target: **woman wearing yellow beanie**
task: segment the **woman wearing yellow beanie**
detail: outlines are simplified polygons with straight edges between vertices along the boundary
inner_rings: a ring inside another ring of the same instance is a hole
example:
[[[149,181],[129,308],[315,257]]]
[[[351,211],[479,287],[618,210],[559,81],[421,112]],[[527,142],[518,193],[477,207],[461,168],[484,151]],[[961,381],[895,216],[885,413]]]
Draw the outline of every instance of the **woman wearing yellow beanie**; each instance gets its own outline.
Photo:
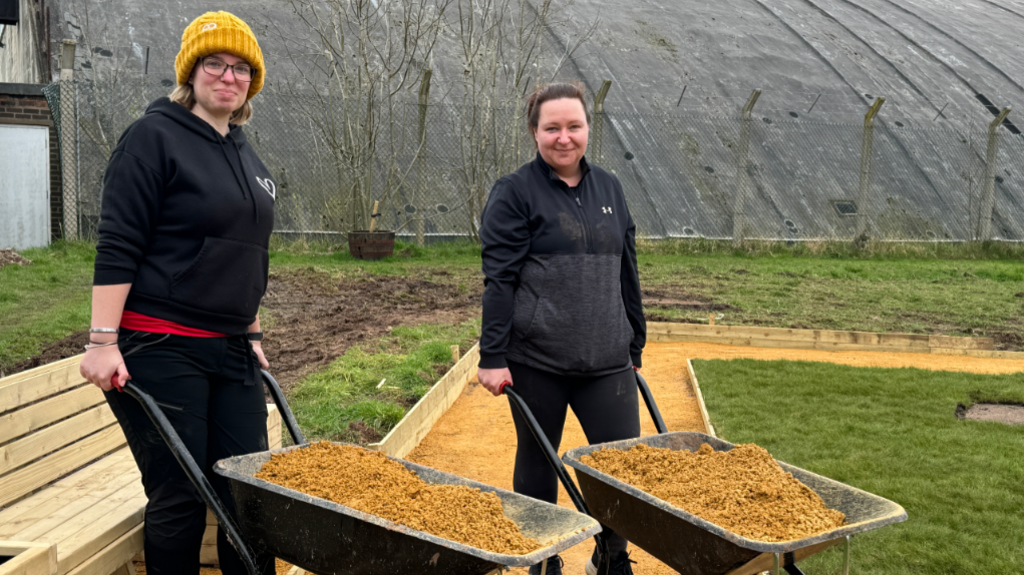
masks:
[[[205,504],[135,399],[111,389],[129,378],[155,398],[231,513],[234,507],[227,481],[211,472],[217,459],[267,450],[266,407],[259,369],[269,367],[262,350],[258,308],[268,282],[268,241],[273,228],[276,185],[239,127],[253,114],[249,100],[262,89],[265,71],[262,54],[253,33],[243,21],[225,12],[203,14],[186,28],[175,64],[179,85],[169,98],[159,98],[122,134],[105,173],[94,280],[90,343],[81,364],[81,375],[102,389],[125,434],[140,471],[148,500],[145,517],[145,551],[148,574],[196,575],[206,520]],[[221,571],[226,575],[244,575],[248,571],[220,529],[217,542]],[[257,557],[260,574],[274,574],[274,557]]]

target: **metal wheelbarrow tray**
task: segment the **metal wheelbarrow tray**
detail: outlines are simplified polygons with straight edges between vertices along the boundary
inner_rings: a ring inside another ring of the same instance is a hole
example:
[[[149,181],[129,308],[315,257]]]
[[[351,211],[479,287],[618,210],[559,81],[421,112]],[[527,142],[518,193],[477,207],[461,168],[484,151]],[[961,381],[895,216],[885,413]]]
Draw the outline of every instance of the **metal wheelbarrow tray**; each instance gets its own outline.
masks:
[[[530,566],[595,535],[601,528],[594,519],[570,509],[557,507],[531,498],[395,458],[389,458],[402,464],[429,484],[462,485],[494,493],[501,499],[506,516],[519,525],[524,535],[537,539],[544,547],[527,555],[510,555],[494,553],[439,537],[253,477],[275,453],[284,453],[304,445],[224,459],[215,465],[214,471],[230,480],[241,530],[250,544],[318,575],[401,574],[405,573],[484,574],[503,566]]]
[[[604,448],[627,450],[640,443],[659,448],[695,451],[705,442],[717,451],[730,451],[734,444],[700,433],[690,432],[676,432],[577,448],[566,452],[561,460],[574,469],[584,497],[595,518],[680,573],[691,575],[712,575],[757,573],[771,568],[780,554],[788,570],[797,561],[848,539],[851,535],[906,520],[907,514],[901,506],[886,499],[782,462],[780,466],[819,495],[828,507],[843,512],[848,520],[846,525],[804,539],[775,543],[751,540],[713,524],[580,462],[580,457]]]

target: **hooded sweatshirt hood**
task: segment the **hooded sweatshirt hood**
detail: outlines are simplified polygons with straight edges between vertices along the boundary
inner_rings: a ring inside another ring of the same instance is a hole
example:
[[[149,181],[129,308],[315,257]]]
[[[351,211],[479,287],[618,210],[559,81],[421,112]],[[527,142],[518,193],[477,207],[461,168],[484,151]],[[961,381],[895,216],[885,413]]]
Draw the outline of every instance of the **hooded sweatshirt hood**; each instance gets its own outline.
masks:
[[[270,173],[250,147],[240,126],[232,126],[227,136],[221,136],[209,123],[167,98],[160,98],[151,104],[144,115],[122,134],[105,174],[94,285],[133,284],[124,309],[194,327],[222,333],[244,333],[254,319],[265,288],[268,268],[267,246],[272,229],[276,187]]]

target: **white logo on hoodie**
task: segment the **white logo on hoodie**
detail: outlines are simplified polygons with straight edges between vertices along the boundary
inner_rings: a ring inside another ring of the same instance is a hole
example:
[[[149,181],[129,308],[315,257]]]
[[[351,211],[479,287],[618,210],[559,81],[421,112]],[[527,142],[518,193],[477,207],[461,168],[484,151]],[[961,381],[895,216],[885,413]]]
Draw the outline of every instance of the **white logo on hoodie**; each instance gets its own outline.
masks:
[[[256,177],[258,184],[266,191],[276,200],[276,187],[273,181],[269,178],[262,178]]]

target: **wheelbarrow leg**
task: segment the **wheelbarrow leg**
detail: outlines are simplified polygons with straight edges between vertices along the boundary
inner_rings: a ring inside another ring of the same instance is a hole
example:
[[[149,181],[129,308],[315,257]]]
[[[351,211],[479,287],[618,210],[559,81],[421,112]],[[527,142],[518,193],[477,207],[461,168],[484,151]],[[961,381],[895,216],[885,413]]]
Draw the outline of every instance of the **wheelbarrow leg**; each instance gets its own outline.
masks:
[[[150,395],[139,388],[135,383],[129,381],[119,388],[139,401],[143,409],[154,424],[168,447],[219,522],[219,527],[226,530],[228,539],[237,551],[250,575],[259,575],[252,552],[244,541],[234,521],[215,492],[212,486],[193,458],[161,409]]]
[[[509,384],[504,384],[500,391],[508,396],[513,404],[522,416],[568,494],[578,511],[589,516],[593,517],[582,495],[575,484],[569,476],[560,458],[522,398],[514,391]],[[602,533],[598,533],[595,537],[599,552],[600,562],[597,566],[599,575],[607,575],[610,571],[610,555],[606,541]]]

